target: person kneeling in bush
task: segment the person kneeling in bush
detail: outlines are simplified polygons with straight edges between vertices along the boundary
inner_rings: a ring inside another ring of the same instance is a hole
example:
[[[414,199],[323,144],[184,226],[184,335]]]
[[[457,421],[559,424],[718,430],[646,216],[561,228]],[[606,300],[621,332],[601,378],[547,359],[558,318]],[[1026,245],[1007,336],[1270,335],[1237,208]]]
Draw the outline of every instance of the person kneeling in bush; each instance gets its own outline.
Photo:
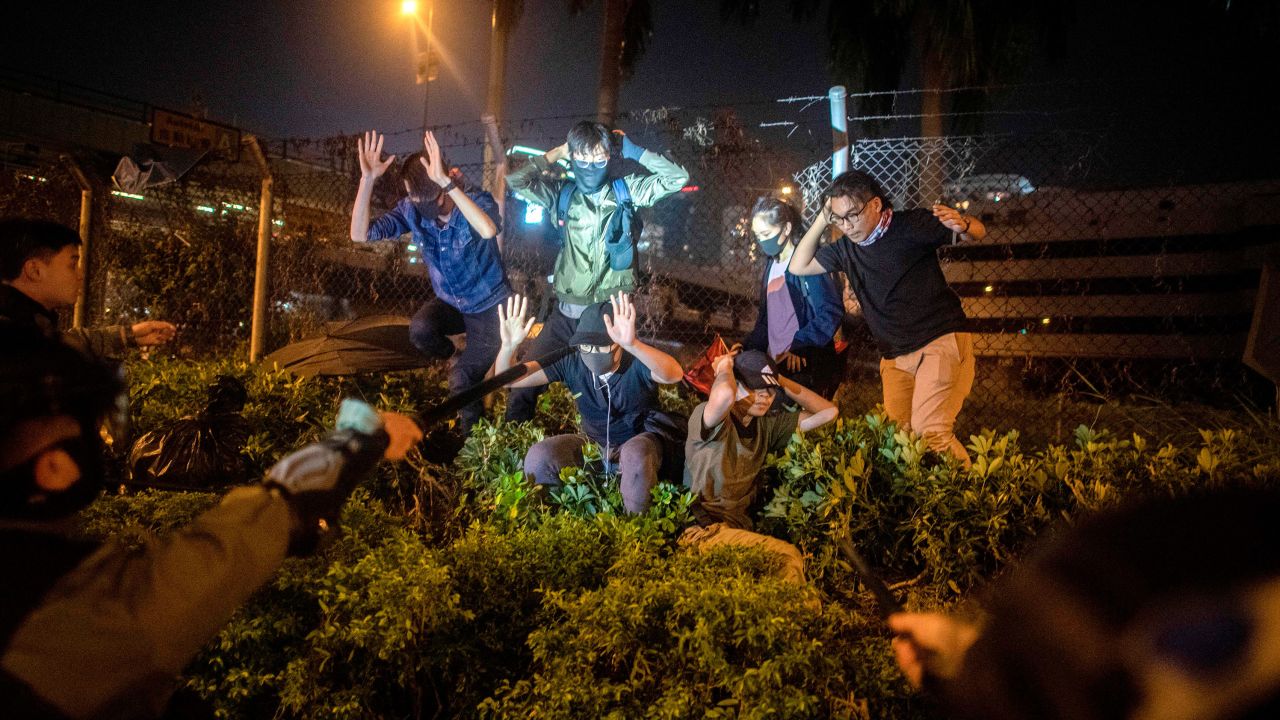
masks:
[[[124,388],[116,373],[72,348],[28,328],[0,325],[0,554],[0,705],[8,718],[158,717],[182,669],[230,618],[235,609],[272,577],[286,555],[311,552],[320,536],[336,519],[347,496],[381,458],[400,459],[422,434],[410,419],[344,400],[335,432],[279,461],[261,483],[232,490],[215,506],[164,540],[133,549],[110,542],[100,545],[70,537],[75,513],[95,500],[104,485],[101,423],[125,412]]]
[[[722,354],[714,363],[715,378],[707,401],[696,407],[690,417],[686,453],[685,484],[697,498],[692,509],[699,525],[686,530],[680,542],[701,547],[729,544],[765,547],[783,558],[782,576],[803,583],[803,560],[797,548],[781,540],[753,532],[749,509],[760,487],[760,473],[769,454],[784,451],[794,432],[813,430],[836,419],[839,410],[828,400],[777,373],[763,351]],[[780,389],[801,409],[796,411],[775,411]]]
[[[682,379],[682,368],[676,359],[636,338],[636,311],[627,294],[618,293],[607,303],[597,303],[586,307],[569,342],[577,351],[544,368],[535,362],[530,373],[507,387],[526,388],[562,381],[575,396],[585,435],[558,435],[542,440],[531,447],[524,461],[525,472],[537,485],[558,486],[561,469],[581,465],[583,448],[589,440],[600,446],[607,471],[618,468],[624,508],[629,513],[642,513],[647,509],[665,457],[673,457],[666,444],[672,441],[659,432],[653,422],[659,414],[657,384],[672,384]],[[528,299],[516,295],[500,310],[501,346],[495,367],[498,374],[511,367],[518,346],[527,336],[534,319],[526,319]]]

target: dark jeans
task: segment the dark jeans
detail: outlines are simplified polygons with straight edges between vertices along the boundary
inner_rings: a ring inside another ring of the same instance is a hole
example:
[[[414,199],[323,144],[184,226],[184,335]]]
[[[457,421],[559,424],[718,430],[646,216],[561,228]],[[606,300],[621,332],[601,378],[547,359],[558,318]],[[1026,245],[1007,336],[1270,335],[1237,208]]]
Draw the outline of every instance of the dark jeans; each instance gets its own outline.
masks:
[[[409,330],[411,342],[420,352],[435,359],[444,360],[453,356],[456,349],[447,336],[465,333],[466,341],[465,348],[456,359],[449,371],[449,390],[453,394],[482,381],[493,364],[500,347],[500,341],[497,305],[478,313],[464,314],[437,297],[424,304],[411,319]],[[465,435],[483,413],[483,401],[478,401],[461,409],[459,413],[461,431]]]
[[[539,335],[530,342],[523,356],[524,360],[534,360],[567,345],[577,327],[578,320],[567,317],[557,307],[552,309]],[[536,410],[537,399],[545,389],[545,385],[536,387],[512,389],[509,394],[506,415],[506,420],[515,422],[532,420]]]
[[[619,484],[626,513],[637,514],[645,512],[650,504],[652,488],[658,484],[658,474],[663,458],[662,439],[655,433],[645,432],[631,438],[620,446],[613,446],[609,465],[620,474]],[[536,485],[558,486],[561,468],[582,466],[583,460],[582,449],[589,440],[584,435],[556,435],[538,442],[530,448],[524,462],[524,472]]]

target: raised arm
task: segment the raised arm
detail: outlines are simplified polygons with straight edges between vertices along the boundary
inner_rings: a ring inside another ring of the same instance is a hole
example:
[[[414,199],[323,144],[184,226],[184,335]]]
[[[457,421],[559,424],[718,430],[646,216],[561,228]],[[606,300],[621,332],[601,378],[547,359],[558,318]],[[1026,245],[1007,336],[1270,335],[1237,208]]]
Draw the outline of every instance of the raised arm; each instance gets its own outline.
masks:
[[[429,178],[442,188],[449,187],[448,194],[473,230],[481,237],[487,239],[495,237],[499,229],[493,218],[476,204],[474,200],[455,184],[445,168],[437,140],[431,131],[425,131],[424,136],[424,145],[425,157],[420,158]]]
[[[532,317],[526,319],[528,302],[526,297],[519,295],[508,296],[505,304],[499,304],[498,310],[501,345],[495,361],[495,375],[511,368],[514,363],[514,356],[521,342],[525,340],[535,321]],[[533,387],[547,384],[549,380],[539,364],[534,361],[532,371],[519,380],[505,385],[511,388]]]
[[[634,203],[638,207],[647,207],[653,205],[663,198],[681,190],[689,180],[688,171],[673,161],[659,153],[645,149],[632,142],[626,134],[619,130],[613,132],[621,136],[622,148],[621,152],[624,158],[636,161],[652,173],[646,176],[628,175],[625,181]]]
[[[815,260],[821,238],[827,231],[830,224],[830,199],[827,199],[814,221],[798,244],[789,263],[788,270],[795,275],[814,275],[828,272]]]
[[[625,293],[620,292],[611,298],[613,313],[612,320],[607,314],[604,318],[606,330],[612,340],[618,344],[621,348],[635,357],[648,368],[654,380],[663,384],[671,384],[679,381],[683,376],[683,371],[678,361],[668,354],[637,339],[635,331],[636,312],[633,304]]]
[[[805,387],[783,376],[778,376],[779,383],[790,398],[802,407],[797,428],[801,431],[810,431],[830,422],[838,416],[838,410],[834,404]]]
[[[550,181],[544,176],[556,162],[568,156],[568,144],[562,144],[542,156],[533,158],[518,170],[506,176],[506,182],[511,191],[526,201],[550,210],[554,208],[560,189],[560,183]]]
[[[352,211],[350,230],[350,239],[354,242],[365,242],[369,240],[370,215],[370,205],[374,186],[377,180],[396,159],[392,154],[385,159],[381,159],[384,137],[375,131],[370,131],[357,140],[357,150],[361,171],[361,177]]]
[[[932,214],[946,227],[958,236],[961,241],[979,241],[986,237],[987,231],[984,224],[976,217],[963,214],[957,210],[946,205],[936,204],[932,206]]]
[[[733,373],[733,361],[738,351],[734,351],[719,356],[713,361],[714,379],[708,395],[708,400],[703,409],[703,427],[709,429],[717,426],[724,421],[736,399],[737,391],[737,382]]]

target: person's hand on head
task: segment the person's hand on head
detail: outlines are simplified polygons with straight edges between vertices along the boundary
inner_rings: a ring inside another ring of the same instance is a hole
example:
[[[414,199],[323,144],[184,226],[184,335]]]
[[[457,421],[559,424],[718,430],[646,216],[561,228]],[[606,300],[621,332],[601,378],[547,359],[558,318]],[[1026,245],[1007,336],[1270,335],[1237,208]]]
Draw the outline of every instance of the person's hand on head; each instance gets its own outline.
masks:
[[[898,635],[892,641],[896,662],[913,687],[921,688],[926,673],[943,678],[955,677],[962,665],[965,654],[978,637],[979,631],[976,626],[952,617],[938,613],[897,613],[888,618],[889,629]]]
[[[621,154],[624,158],[638,161],[643,153],[644,149],[632,141],[626,133],[619,129],[614,129],[612,132],[620,138],[621,146]]]
[[[610,299],[613,312],[612,320],[607,314],[603,319],[609,337],[622,348],[627,349],[631,348],[636,342],[636,333],[635,329],[636,315],[635,307],[625,293],[619,292]]]
[[[442,154],[433,132],[429,130],[424,133],[424,156],[420,160],[429,178],[439,186],[444,187],[451,181],[448,171],[444,166]]]
[[[535,321],[533,317],[526,318],[527,313],[528,299],[522,295],[514,294],[507,298],[506,302],[498,306],[499,325],[501,344],[508,348],[515,348],[526,339]]]
[[[832,209],[831,210],[832,198],[827,196],[819,213],[819,217],[823,223],[829,226],[834,224]]]
[[[396,461],[404,459],[409,451],[423,439],[423,432],[413,420],[407,416],[393,412],[384,411],[380,413],[383,424],[383,428],[389,438],[389,443],[383,457],[388,460]]]
[[[139,347],[149,347],[167,343],[175,337],[177,329],[175,325],[169,322],[152,320],[140,322],[131,327],[132,337]]]
[[[567,141],[566,142],[546,153],[546,158],[548,162],[553,163],[563,159],[568,158],[570,153]]]
[[[383,175],[394,161],[397,156],[391,155],[381,160],[383,144],[385,136],[381,135],[375,131],[370,131],[365,133],[363,137],[357,139],[357,150],[362,176],[369,179],[375,179]]]

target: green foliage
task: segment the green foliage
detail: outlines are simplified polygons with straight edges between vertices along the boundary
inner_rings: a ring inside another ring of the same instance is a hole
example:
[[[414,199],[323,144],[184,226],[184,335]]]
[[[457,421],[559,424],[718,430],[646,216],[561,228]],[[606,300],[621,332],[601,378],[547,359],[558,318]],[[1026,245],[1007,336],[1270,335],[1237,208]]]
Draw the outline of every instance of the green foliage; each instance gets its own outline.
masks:
[[[317,557],[289,560],[186,670],[185,682],[222,717],[314,718],[528,716],[549,717],[925,717],[894,669],[886,638],[851,570],[834,550],[832,536],[844,532],[893,581],[908,581],[916,603],[953,601],[1010,564],[1051,524],[1128,498],[1237,484],[1280,482],[1280,452],[1269,438],[1228,430],[1204,431],[1187,447],[1079,427],[1071,445],[1026,449],[1018,433],[981,433],[970,438],[972,471],[929,453],[920,439],[898,430],[876,412],[797,438],[771,462],[759,530],[791,540],[804,551],[811,587],[788,585],[770,575],[776,560],[758,551],[725,548],[692,555],[673,540],[689,523],[692,498],[683,488],[660,484],[646,515],[623,515],[616,479],[598,472],[598,449],[589,445],[583,467],[566,471],[554,493],[530,487],[522,473],[523,456],[548,428],[577,427],[570,399],[548,394],[548,408],[562,413],[533,424],[480,423],[451,465],[415,455],[408,464],[385,465],[343,512],[343,533]],[[199,409],[207,385],[220,373],[236,374],[249,385],[250,456],[255,474],[330,425],[340,397],[354,394],[386,408],[417,409],[443,397],[443,379],[433,371],[351,379],[302,379],[229,361],[191,365],[162,360],[134,368],[135,428],[140,432]],[[82,515],[84,533],[136,545],[187,522],[218,499],[210,494],[145,492],[104,497]],[[686,399],[672,395],[663,402],[677,410]]]
[[[882,683],[890,664],[886,639],[865,642],[876,624],[838,607],[821,608],[812,589],[774,578],[776,559],[761,550],[726,547],[700,553],[678,552],[671,556],[629,552],[613,567],[603,588],[579,594],[548,592],[546,601],[562,613],[564,618],[535,631],[529,638],[534,663],[526,679],[508,685],[481,707],[484,715],[495,717],[687,718],[691,717],[794,718],[868,716],[867,696],[876,693],[877,717],[893,714],[888,706],[901,704],[906,689],[896,682],[891,697],[884,697]]]

